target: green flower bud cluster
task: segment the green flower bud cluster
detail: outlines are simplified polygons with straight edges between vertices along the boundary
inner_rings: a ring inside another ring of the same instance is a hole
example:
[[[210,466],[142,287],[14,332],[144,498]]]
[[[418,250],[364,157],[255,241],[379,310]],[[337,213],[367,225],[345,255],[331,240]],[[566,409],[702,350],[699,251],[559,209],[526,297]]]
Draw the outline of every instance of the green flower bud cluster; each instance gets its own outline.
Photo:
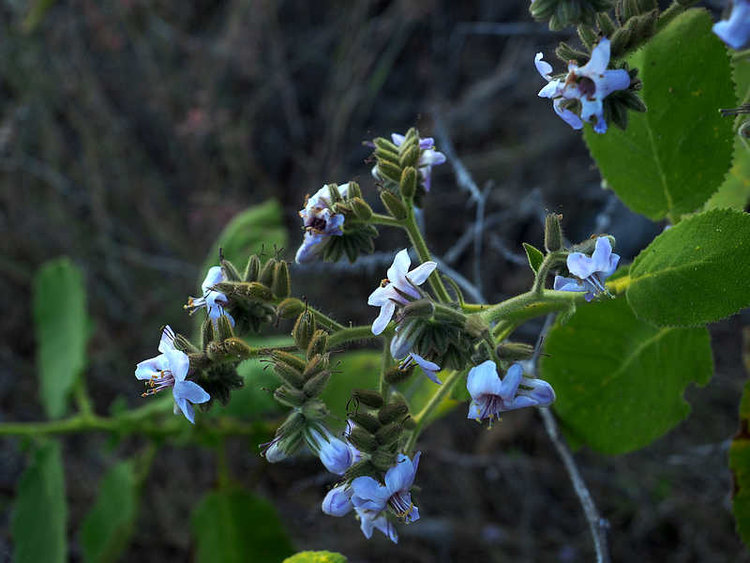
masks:
[[[592,23],[599,12],[605,12],[611,9],[613,2],[609,0],[536,0],[529,6],[529,11],[534,18],[539,21],[549,20],[549,29],[556,31],[561,30],[569,26],[573,26],[583,23]]]
[[[344,219],[342,228],[343,234],[339,236],[330,236],[322,251],[322,258],[327,261],[336,261],[345,255],[350,262],[354,262],[360,254],[368,254],[374,252],[374,238],[378,236],[378,230],[369,222],[373,214],[372,209],[363,198],[361,188],[356,182],[350,181],[344,194],[336,184],[328,184],[330,196],[331,209],[333,213],[343,215]]]
[[[258,332],[262,324],[272,322],[275,315],[274,302],[288,298],[291,293],[291,285],[288,265],[285,261],[272,258],[262,263],[260,258],[255,254],[250,257],[242,275],[228,260],[221,259],[221,268],[227,280],[214,285],[214,289],[225,295],[228,302],[224,307],[237,322],[237,328],[241,333],[250,330]]]
[[[410,416],[407,402],[401,394],[393,392],[386,399],[379,393],[369,390],[355,390],[351,392],[356,409],[348,416],[353,425],[348,435],[348,441],[352,444],[363,454],[363,458],[348,469],[345,475],[347,481],[363,475],[369,475],[380,479],[383,473],[395,464],[397,456],[403,445],[404,431],[413,428],[414,424]]]

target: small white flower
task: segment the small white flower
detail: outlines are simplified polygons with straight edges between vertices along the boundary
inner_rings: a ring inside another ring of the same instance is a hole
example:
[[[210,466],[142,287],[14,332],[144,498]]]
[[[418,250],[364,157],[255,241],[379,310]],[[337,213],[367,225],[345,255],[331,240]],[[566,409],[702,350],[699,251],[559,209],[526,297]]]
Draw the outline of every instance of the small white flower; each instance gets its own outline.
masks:
[[[232,326],[234,326],[235,322],[232,316],[225,311],[224,307],[228,301],[226,296],[222,293],[212,289],[216,284],[228,281],[228,280],[220,266],[214,266],[209,269],[201,287],[203,295],[197,298],[189,297],[188,303],[185,307],[192,314],[198,310],[205,307],[209,316],[215,323],[222,315],[226,316]]]

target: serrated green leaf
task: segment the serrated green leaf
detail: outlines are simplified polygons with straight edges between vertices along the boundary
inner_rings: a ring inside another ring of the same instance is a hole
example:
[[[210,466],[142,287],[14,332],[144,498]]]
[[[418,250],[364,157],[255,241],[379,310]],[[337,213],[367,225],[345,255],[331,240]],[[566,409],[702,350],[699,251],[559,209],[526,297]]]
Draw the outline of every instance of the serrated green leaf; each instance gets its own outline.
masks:
[[[685,388],[691,382],[705,384],[710,379],[713,369],[709,335],[705,328],[658,328],[636,318],[623,298],[618,298],[579,306],[575,314],[563,327],[557,322],[545,340],[545,355],[542,359],[540,376],[552,384],[557,396],[554,407],[571,438],[603,453],[620,454],[643,447],[664,434],[686,417],[691,407],[682,399]]]
[[[266,257],[273,255],[276,249],[286,248],[287,242],[287,233],[283,223],[283,211],[278,201],[271,199],[259,205],[253,206],[235,216],[224,229],[208,255],[204,268],[204,272],[218,263],[219,248],[223,250],[225,258],[232,262],[241,272],[251,254],[263,252]]]
[[[284,560],[283,563],[347,563],[348,559],[344,556],[342,554],[328,551],[304,551],[296,554]]]
[[[103,477],[96,502],[83,521],[79,536],[80,543],[82,548],[84,561],[101,563],[117,561],[119,557],[127,546],[133,534],[135,521],[137,514],[137,488],[133,460],[118,462],[111,467]]]
[[[735,106],[728,53],[723,44],[711,31],[712,19],[705,10],[691,9],[677,17],[642,48],[629,58],[630,65],[639,69],[643,87],[640,93],[649,109],[646,113],[630,113],[627,131],[611,127],[605,135],[598,135],[587,125],[584,138],[607,183],[630,208],[654,220],[669,216],[676,221],[682,215],[701,207],[721,184],[731,164],[733,142],[731,120],[722,118],[717,109]]]
[[[81,271],[67,258],[62,258],[44,264],[36,275],[34,282],[34,315],[37,344],[37,359],[40,382],[40,399],[49,418],[58,418],[64,415],[67,409],[68,396],[76,379],[84,369],[86,362],[86,345],[88,334],[85,291]]]
[[[750,215],[735,210],[721,209],[706,212],[690,217],[659,235],[636,258],[630,269],[630,279],[627,291],[627,299],[637,316],[657,325],[696,326],[716,321],[750,305],[750,287],[747,282],[750,277]]]
[[[11,527],[14,541],[14,554],[13,561],[17,563],[61,563],[67,560],[66,528],[67,512],[65,497],[65,483],[60,444],[54,440],[41,444],[33,453],[31,463],[22,476],[18,487]]]
[[[194,510],[191,523],[193,535],[197,544],[196,559],[199,563],[244,563],[250,561],[254,563],[277,563],[292,554],[294,550],[274,508],[269,502],[241,489],[229,489],[208,493]]]
[[[544,259],[544,254],[539,250],[533,246],[529,244],[524,242],[523,246],[525,250],[529,264],[532,270],[536,273],[538,270]]]

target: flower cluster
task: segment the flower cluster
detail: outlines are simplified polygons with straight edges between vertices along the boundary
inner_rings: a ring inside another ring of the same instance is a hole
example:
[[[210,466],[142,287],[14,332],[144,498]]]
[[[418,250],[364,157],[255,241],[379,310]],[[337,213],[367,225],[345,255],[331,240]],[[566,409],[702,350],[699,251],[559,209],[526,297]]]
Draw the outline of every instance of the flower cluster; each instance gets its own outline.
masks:
[[[420,151],[416,166],[420,175],[422,185],[425,191],[429,193],[431,186],[432,167],[446,163],[446,156],[435,149],[434,139],[430,137],[419,138],[418,145]],[[396,148],[400,148],[404,143],[406,136],[398,133],[391,133],[391,139]],[[372,174],[374,178],[384,182],[387,178],[382,172],[377,164],[372,169]]]
[[[295,259],[297,263],[304,263],[314,260],[321,251],[325,242],[332,236],[343,236],[344,214],[333,212],[333,203],[332,194],[329,186],[325,185],[306,201],[304,208],[299,212],[305,231],[303,243],[297,251]],[[343,197],[348,196],[349,183],[338,186],[338,192]]]
[[[595,132],[602,134],[607,131],[607,123],[605,122],[603,100],[614,91],[627,89],[630,85],[630,75],[625,69],[607,70],[610,58],[610,41],[604,37],[592,51],[590,61],[580,68],[574,60],[569,62],[567,75],[563,78],[552,79],[552,65],[542,60],[542,52],[535,55],[535,64],[539,73],[549,83],[537,93],[541,97],[553,99],[553,107],[556,113],[574,129],[582,129],[584,121],[592,123]],[[580,115],[571,110],[571,106],[580,105]]]

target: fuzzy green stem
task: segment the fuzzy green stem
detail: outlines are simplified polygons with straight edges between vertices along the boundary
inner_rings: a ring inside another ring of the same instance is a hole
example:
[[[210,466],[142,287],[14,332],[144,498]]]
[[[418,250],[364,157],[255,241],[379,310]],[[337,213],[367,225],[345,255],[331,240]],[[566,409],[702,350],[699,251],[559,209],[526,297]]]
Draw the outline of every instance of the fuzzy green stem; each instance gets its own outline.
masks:
[[[384,397],[388,386],[385,377],[386,373],[391,366],[390,343],[393,336],[387,335],[384,339],[382,356],[381,361],[381,371],[379,383],[379,393]]]
[[[312,313],[318,323],[324,328],[334,332],[346,329],[346,327],[314,308],[308,306],[308,310]]]
[[[403,224],[398,220],[392,217],[382,214],[377,213],[373,213],[369,221],[373,224],[388,226],[399,227],[403,227]]]
[[[377,336],[372,333],[372,329],[370,325],[364,325],[360,326],[354,326],[340,329],[328,336],[328,346],[331,348],[349,342],[357,340],[363,340],[377,338]]]
[[[93,407],[87,391],[85,381],[83,376],[80,373],[74,385],[74,396],[80,415],[84,418],[86,418],[94,415]]]
[[[532,291],[519,295],[493,306],[481,314],[487,322],[507,321],[517,323],[553,312],[564,310],[583,297],[583,292],[568,292],[545,290],[536,293]]]
[[[425,406],[414,418],[416,425],[409,438],[404,450],[409,455],[413,454],[414,447],[419,436],[434,410],[438,407],[445,397],[449,395],[455,385],[461,378],[464,372],[461,370],[455,370],[448,375]]]
[[[562,252],[553,252],[546,255],[537,272],[534,283],[532,288],[532,292],[539,294],[544,290],[546,279],[552,268],[563,263],[567,254]]]
[[[416,224],[413,208],[407,217],[404,221],[403,225],[422,263],[433,260],[421,232]],[[429,277],[429,283],[437,298],[441,302],[446,303],[450,302],[450,297],[436,268]]]

